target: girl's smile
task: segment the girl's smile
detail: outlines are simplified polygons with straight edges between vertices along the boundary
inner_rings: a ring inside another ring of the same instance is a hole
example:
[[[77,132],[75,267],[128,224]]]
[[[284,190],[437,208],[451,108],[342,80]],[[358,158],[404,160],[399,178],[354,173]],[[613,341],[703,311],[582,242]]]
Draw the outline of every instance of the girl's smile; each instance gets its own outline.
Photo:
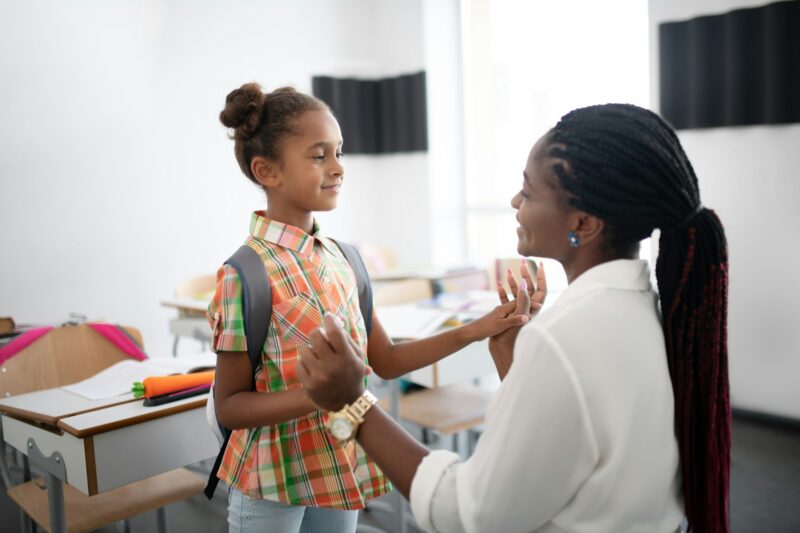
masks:
[[[321,187],[323,191],[333,195],[339,195],[342,186],[342,182],[341,180],[334,183],[328,185],[324,185]]]

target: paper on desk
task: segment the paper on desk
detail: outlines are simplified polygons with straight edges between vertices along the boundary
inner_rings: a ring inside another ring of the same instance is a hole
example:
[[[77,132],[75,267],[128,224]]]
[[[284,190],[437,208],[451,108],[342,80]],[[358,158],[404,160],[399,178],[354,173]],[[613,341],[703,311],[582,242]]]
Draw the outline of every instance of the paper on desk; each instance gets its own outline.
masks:
[[[428,336],[440,328],[444,322],[453,317],[453,310],[444,310],[436,308],[429,308],[421,307],[415,304],[405,305],[381,306],[375,309],[381,323],[389,336],[395,339],[414,339]]]
[[[216,358],[215,354],[204,354],[199,356],[158,359],[150,359],[146,361],[124,360],[117,363],[82,381],[62,387],[63,389],[91,400],[107,399],[125,395],[131,395],[131,387],[134,381],[142,381],[145,377],[187,372],[196,368],[215,366]]]

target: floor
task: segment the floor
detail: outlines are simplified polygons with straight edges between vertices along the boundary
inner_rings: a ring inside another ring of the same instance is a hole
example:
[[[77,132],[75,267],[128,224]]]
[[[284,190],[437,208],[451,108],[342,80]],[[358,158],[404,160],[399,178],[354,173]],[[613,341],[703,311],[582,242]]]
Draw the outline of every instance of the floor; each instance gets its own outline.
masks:
[[[731,524],[733,533],[762,533],[800,532],[800,425],[779,424],[747,416],[734,416],[731,480]],[[167,509],[167,519],[172,533],[195,532],[221,533],[227,531],[225,502],[223,497],[218,496],[210,502],[201,495],[173,505]],[[393,533],[400,530],[397,518],[379,507],[362,514],[359,521],[365,531],[376,531],[366,526]],[[3,490],[0,494],[0,533],[16,533],[20,531],[20,513]],[[156,531],[155,513],[146,513],[132,518],[130,524],[132,533]],[[122,525],[103,527],[102,533],[122,532]],[[409,516],[407,532],[414,533],[421,531]],[[389,508],[395,495],[384,497]]]

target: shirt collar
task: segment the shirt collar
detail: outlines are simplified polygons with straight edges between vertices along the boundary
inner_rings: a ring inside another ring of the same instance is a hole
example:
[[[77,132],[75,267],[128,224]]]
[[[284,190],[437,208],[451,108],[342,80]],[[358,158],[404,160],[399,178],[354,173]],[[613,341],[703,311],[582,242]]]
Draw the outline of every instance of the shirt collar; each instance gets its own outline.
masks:
[[[635,291],[652,291],[650,280],[650,271],[646,260],[638,260],[620,259],[603,263],[589,269],[576,278],[563,292],[555,302],[556,306],[570,303],[597,289],[609,289]]]
[[[265,216],[263,211],[255,211],[251,216],[250,232],[253,237],[273,243],[295,251],[306,256],[311,253],[315,239],[330,251],[330,245],[321,237],[317,220],[313,223],[311,235],[296,227],[270,219]]]

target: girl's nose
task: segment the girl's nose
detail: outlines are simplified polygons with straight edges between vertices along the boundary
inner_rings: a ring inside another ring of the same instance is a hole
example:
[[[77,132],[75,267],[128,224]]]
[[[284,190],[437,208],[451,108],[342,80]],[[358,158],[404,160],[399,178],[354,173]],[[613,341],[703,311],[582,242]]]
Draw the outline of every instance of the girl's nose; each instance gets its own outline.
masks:
[[[341,161],[334,159],[333,164],[331,169],[331,173],[334,175],[339,176],[343,175],[344,170]]]

